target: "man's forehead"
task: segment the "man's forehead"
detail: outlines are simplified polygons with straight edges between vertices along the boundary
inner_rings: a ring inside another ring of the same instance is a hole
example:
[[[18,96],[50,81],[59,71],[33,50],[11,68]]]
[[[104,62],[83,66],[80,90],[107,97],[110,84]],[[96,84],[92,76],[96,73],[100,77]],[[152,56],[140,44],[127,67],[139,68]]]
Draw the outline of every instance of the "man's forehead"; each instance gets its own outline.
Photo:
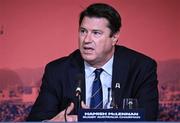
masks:
[[[88,28],[92,29],[97,30],[104,28],[108,28],[109,23],[107,19],[105,18],[91,17],[84,17],[80,26],[80,28]]]

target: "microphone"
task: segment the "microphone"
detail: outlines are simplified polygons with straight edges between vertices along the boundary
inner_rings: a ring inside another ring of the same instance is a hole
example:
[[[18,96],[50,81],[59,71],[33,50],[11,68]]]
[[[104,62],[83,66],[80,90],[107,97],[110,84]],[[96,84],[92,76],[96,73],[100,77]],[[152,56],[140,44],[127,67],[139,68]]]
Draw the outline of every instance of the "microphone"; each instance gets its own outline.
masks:
[[[79,108],[81,108],[81,84],[83,80],[83,75],[82,74],[78,74],[76,77],[77,86],[75,91],[75,95],[77,100],[77,107],[76,105],[78,111]]]
[[[108,105],[110,102],[110,106],[111,106],[110,97],[110,92],[111,94],[110,90],[111,92],[111,88],[108,88],[108,96],[107,101],[104,106],[105,109],[108,109]],[[110,108],[111,108],[111,107],[110,107]]]
[[[110,94],[111,88],[108,88],[108,104],[110,101]]]
[[[114,90],[115,91],[113,87],[112,92],[112,98],[111,102],[110,107],[114,109],[118,109],[118,106],[115,101],[115,96],[114,92],[115,94]]]
[[[76,92],[76,97],[77,97],[81,95],[81,84],[83,79],[83,75],[82,74],[78,74],[76,77],[77,85],[76,91],[75,94]]]

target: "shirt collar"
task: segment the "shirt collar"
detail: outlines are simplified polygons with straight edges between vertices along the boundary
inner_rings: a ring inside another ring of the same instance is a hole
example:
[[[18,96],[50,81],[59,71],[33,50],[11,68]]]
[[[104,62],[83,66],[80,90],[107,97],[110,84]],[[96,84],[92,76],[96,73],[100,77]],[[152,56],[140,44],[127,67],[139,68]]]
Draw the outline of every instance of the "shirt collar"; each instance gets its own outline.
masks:
[[[105,72],[110,75],[112,76],[112,74],[113,62],[114,56],[112,56],[110,60],[102,67],[104,71]]]
[[[112,76],[112,68],[113,64],[114,54],[109,61],[105,64],[102,66],[102,67],[104,71],[105,72],[110,75]],[[85,70],[86,76],[88,77],[93,73],[96,68],[93,67],[85,61],[84,60]]]

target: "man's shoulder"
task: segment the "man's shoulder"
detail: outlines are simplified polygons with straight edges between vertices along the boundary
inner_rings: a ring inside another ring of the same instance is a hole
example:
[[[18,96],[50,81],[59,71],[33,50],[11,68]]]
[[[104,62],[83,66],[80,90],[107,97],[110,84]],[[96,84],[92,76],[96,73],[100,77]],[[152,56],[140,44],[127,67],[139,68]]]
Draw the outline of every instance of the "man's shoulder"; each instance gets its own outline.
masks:
[[[120,59],[125,59],[126,61],[133,62],[138,62],[140,63],[145,62],[149,62],[154,64],[155,63],[156,65],[156,61],[152,58],[144,54],[132,49],[128,48],[124,46],[121,46],[117,45],[116,48],[116,56],[118,56],[122,58]]]
[[[66,67],[67,67],[67,65],[75,63],[79,60],[81,59],[80,51],[78,50],[74,50],[76,51],[73,51],[70,55],[59,58],[52,61],[47,64],[46,67],[51,67],[56,68],[63,67],[61,68]]]

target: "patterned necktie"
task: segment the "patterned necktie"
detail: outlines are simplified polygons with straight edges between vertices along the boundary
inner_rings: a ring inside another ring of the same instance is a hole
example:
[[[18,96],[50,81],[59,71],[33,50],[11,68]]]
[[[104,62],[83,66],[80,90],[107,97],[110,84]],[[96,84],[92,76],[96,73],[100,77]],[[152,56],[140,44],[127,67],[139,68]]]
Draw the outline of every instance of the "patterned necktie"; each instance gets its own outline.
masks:
[[[101,108],[103,108],[103,102],[102,87],[100,77],[101,72],[102,74],[103,69],[101,68],[99,69],[97,69],[93,72],[95,72],[95,78],[93,82],[92,91],[91,100],[90,104],[90,108],[96,109]]]

